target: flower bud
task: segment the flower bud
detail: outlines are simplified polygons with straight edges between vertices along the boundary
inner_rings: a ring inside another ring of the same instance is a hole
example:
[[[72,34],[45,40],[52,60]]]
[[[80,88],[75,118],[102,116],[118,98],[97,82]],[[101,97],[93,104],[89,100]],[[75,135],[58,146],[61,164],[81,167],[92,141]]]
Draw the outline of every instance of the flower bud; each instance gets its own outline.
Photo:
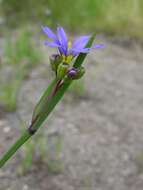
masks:
[[[65,76],[69,68],[69,65],[65,63],[61,63],[58,67],[57,70],[57,78],[59,79],[63,79]]]
[[[78,71],[78,69],[74,68],[73,68],[69,70],[68,73],[68,77],[71,78],[75,77]]]
[[[58,66],[62,61],[62,57],[61,56],[57,54],[52,54],[54,55],[51,55],[49,59],[50,59],[50,63],[53,71],[57,71]]]
[[[73,68],[68,71],[67,77],[73,79],[74,80],[79,79],[84,75],[85,71],[84,67],[79,67],[81,68]]]

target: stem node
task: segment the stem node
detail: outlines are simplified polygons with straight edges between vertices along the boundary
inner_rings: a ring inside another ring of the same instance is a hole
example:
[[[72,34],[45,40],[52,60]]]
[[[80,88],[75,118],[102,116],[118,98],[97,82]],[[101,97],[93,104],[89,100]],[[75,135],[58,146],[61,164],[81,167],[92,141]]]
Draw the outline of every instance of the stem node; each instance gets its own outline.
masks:
[[[37,129],[34,129],[32,123],[27,130],[28,130],[28,132],[31,136],[35,134],[37,131]]]

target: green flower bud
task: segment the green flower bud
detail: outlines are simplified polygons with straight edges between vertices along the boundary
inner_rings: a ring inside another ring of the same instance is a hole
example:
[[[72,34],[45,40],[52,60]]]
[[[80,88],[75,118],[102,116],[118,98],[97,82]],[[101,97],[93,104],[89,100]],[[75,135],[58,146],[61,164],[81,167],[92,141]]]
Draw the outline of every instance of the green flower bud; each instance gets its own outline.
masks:
[[[62,57],[61,56],[57,54],[52,54],[54,55],[51,55],[49,59],[50,59],[50,63],[53,71],[57,71],[57,69],[59,65],[62,61]]]
[[[77,73],[76,78],[76,79],[80,79],[85,73],[85,68],[84,67],[80,67]]]
[[[57,78],[59,79],[63,79],[65,76],[69,68],[69,65],[66,63],[62,63],[58,66],[57,71]]]

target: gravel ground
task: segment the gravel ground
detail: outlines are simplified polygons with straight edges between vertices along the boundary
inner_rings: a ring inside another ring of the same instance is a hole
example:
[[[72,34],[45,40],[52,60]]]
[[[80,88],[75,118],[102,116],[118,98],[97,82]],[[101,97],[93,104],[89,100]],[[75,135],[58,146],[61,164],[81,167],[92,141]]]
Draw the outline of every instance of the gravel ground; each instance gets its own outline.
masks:
[[[46,122],[44,132],[49,137],[49,143],[58,136],[62,138],[62,149],[60,155],[60,160],[62,163],[62,168],[59,172],[55,173],[50,172],[46,165],[33,163],[32,169],[24,175],[19,175],[17,171],[22,161],[22,151],[16,154],[0,172],[0,190],[143,190],[143,96],[143,61],[142,48],[140,44],[126,40],[122,40],[118,38],[111,39],[106,37],[97,37],[100,42],[106,44],[105,50],[97,50],[97,52],[92,52],[88,57],[86,62],[87,72],[84,79],[85,83],[85,93],[77,97],[69,92],[64,98],[62,102],[58,105],[48,121]],[[39,65],[31,74],[30,77],[26,80],[21,88],[18,98],[18,108],[16,113],[10,114],[2,114],[0,118],[0,125],[1,129],[0,138],[0,153],[1,155],[8,147],[20,134],[20,130],[19,126],[21,122],[19,118],[27,122],[30,120],[32,110],[39,97],[49,82],[47,68],[47,64]]]

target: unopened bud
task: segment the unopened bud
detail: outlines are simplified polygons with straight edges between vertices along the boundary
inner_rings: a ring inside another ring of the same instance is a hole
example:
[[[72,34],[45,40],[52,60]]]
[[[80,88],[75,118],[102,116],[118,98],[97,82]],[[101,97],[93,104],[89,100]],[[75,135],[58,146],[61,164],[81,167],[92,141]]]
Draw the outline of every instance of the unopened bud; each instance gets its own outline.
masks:
[[[55,54],[51,55],[49,59],[50,59],[50,63],[53,71],[57,71],[57,69],[59,65],[62,61],[62,57],[58,54]]]
[[[68,73],[68,77],[71,78],[75,77],[78,71],[78,69],[74,68],[73,68],[69,70]]]
[[[57,70],[57,78],[59,79],[63,79],[65,76],[69,68],[69,65],[65,63],[61,63],[58,67]]]
[[[73,79],[74,80],[79,79],[84,75],[85,71],[84,67],[79,67],[81,68],[76,69],[78,68],[73,68],[68,71],[67,77]]]

